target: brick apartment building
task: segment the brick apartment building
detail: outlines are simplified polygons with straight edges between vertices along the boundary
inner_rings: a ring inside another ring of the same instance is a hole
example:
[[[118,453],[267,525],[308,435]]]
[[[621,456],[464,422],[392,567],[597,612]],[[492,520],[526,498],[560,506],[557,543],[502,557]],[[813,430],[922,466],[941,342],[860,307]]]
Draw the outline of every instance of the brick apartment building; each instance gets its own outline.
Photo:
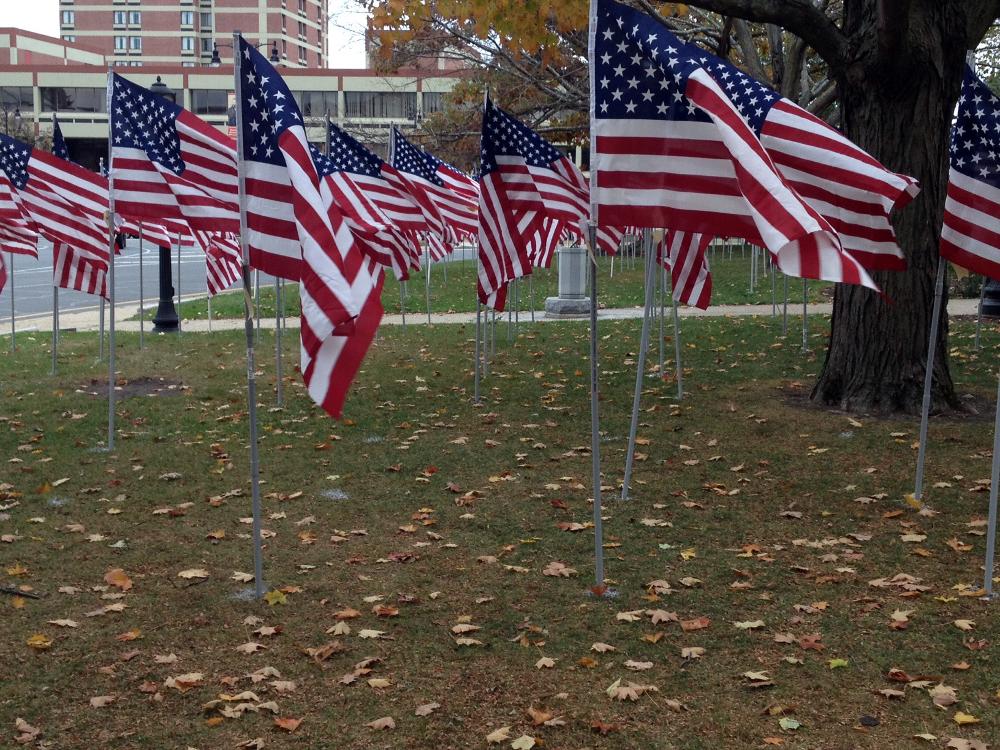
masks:
[[[326,68],[330,65],[326,52],[328,21],[328,0],[59,0],[61,39],[101,53],[121,66],[169,65],[191,67],[211,64],[214,50],[224,65],[232,61],[232,32],[239,29],[247,39],[267,48],[266,57],[275,48],[282,64],[288,67]]]

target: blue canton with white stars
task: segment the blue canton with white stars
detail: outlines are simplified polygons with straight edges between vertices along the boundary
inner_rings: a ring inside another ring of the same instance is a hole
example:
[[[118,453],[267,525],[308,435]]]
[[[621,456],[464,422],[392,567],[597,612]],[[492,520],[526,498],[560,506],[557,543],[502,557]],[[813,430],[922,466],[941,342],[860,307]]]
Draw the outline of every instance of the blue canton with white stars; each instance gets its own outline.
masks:
[[[687,79],[699,66],[709,73],[758,136],[771,107],[781,99],[780,95],[720,58],[694,45],[683,42],[659,22],[645,14],[609,0],[600,0],[598,10],[595,50],[595,114],[598,119],[631,119],[708,122],[710,118],[694,106],[684,95]]]
[[[293,96],[284,81],[267,60],[241,37],[239,44],[242,57],[241,68],[243,145],[244,149],[243,159],[280,166],[285,166],[284,158],[278,146],[278,138],[289,128],[303,123],[301,114]]]
[[[951,164],[956,171],[1000,189],[1000,162],[997,157],[1000,152],[1000,100],[979,77],[967,66],[963,83],[956,121],[952,129]]]
[[[53,115],[53,147],[52,152],[57,157],[70,162],[70,157],[68,147],[62,132],[57,118]]]
[[[181,156],[179,136],[176,129],[176,120],[183,108],[158,95],[113,73],[112,119],[112,131],[113,147],[130,148],[144,151],[149,159],[179,175],[184,171],[185,166]]]
[[[542,167],[549,167],[565,155],[534,131],[504,111],[497,107],[488,99],[485,106],[481,147],[482,175],[488,175],[497,169],[496,156],[521,156],[529,166]]]
[[[436,185],[444,187],[444,183],[437,173],[437,167],[444,163],[432,155],[412,144],[396,130],[394,130],[393,166],[403,172],[412,174]]]
[[[342,129],[332,123],[328,122],[328,134],[329,152],[327,158],[333,171],[340,171],[372,177],[381,177],[381,169],[384,162],[380,157]]]
[[[0,167],[14,186],[19,189],[23,189],[27,184],[29,178],[28,171],[28,165],[32,151],[31,147],[17,140],[6,135],[0,133]]]

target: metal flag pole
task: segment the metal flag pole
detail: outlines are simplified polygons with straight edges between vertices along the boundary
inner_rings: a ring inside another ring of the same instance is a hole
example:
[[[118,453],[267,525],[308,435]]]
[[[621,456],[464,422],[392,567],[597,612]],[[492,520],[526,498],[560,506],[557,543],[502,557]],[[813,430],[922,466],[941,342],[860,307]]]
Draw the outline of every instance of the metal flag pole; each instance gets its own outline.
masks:
[[[59,333],[59,287],[53,282],[53,313],[52,336],[52,364],[51,375],[57,375],[57,353]]]
[[[784,297],[782,319],[782,336],[787,336],[788,316],[789,288],[788,276],[783,273],[783,281]]]
[[[756,246],[751,246],[750,282],[750,291],[752,294],[755,290],[756,282],[757,256],[757,250]]]
[[[651,229],[645,228],[641,231],[645,263],[644,304],[644,312],[641,329],[640,344],[637,359],[637,371],[627,448],[624,478],[621,495],[621,500],[628,500],[633,464],[642,389],[645,372],[646,355],[649,341],[649,330],[654,307],[655,272],[653,261]]]
[[[510,293],[507,298],[506,302],[507,312],[507,341],[510,342],[512,334],[513,320],[513,308],[516,304],[516,291],[517,279],[515,278],[510,283]]]
[[[10,251],[8,254],[10,270],[9,279],[11,310],[11,353],[15,353],[16,345],[15,341],[16,331],[14,280],[14,254]]]
[[[664,374],[665,359],[664,350],[664,325],[665,309],[666,269],[662,264],[662,258],[657,273],[659,280],[659,311],[658,320],[659,352],[659,366],[658,373],[661,379]]]
[[[520,293],[521,277],[515,280],[514,293],[514,330],[515,340],[519,332]]]
[[[404,287],[405,281],[400,279],[399,284],[400,307],[402,319],[402,327],[404,334],[406,330],[406,310],[404,296]]]
[[[107,448],[109,452],[114,451],[115,423],[115,382],[116,378],[115,363],[115,259],[116,244],[115,227],[115,202],[112,142],[110,135],[110,117],[109,120],[108,157],[108,183],[109,205],[108,221],[109,237],[109,357],[108,384],[108,427]],[[107,95],[106,99],[110,112],[113,101],[113,70],[109,67],[107,79]]]
[[[491,359],[495,358],[496,346],[496,331],[497,311],[493,308],[492,319],[491,349],[490,355]]]
[[[474,371],[474,403],[478,405],[480,402],[480,369],[481,365],[480,354],[481,318],[482,305],[477,292],[476,309],[476,331],[475,348]]]
[[[981,290],[978,308],[977,311],[977,317],[975,333],[975,350],[981,350],[981,332],[983,312],[982,312],[985,293],[985,288],[987,279],[984,275],[981,286]]]
[[[181,234],[178,230],[176,237],[177,237],[177,300],[178,322],[178,334],[182,332],[182,327],[181,284],[181,254],[182,250],[181,239]]]
[[[260,273],[259,269],[255,269],[254,274],[255,291],[254,298],[255,322],[256,336],[259,337],[260,333],[260,312],[261,308],[260,291]]]
[[[809,351],[808,340],[808,332],[809,334],[807,306],[808,296],[808,290],[807,279],[803,278],[803,302],[802,331],[802,347],[801,351],[805,353]]]
[[[252,526],[254,566],[254,588],[257,599],[263,598],[265,590],[263,578],[261,506],[259,476],[259,458],[255,369],[253,302],[251,285],[247,236],[247,202],[246,198],[242,104],[243,106],[240,43],[240,31],[233,31],[234,85],[236,106],[237,134],[238,195],[240,214],[240,239],[242,258],[242,272],[244,292],[245,328],[247,351],[247,387],[250,452],[250,476],[252,496]]]
[[[99,303],[99,313],[100,317],[99,324],[99,361],[104,361],[105,318],[105,298],[102,296]]]
[[[427,322],[429,326],[431,323],[431,306],[430,301],[431,279],[431,259],[429,247],[428,246],[426,253],[426,270],[425,293],[425,297],[427,317]]]
[[[528,276],[529,294],[530,315],[531,321],[534,325],[535,321],[535,300],[533,286],[533,274]]]
[[[208,327],[208,330],[211,334],[212,330],[213,317],[212,312],[212,297],[210,293],[207,299]]]
[[[672,307],[673,328],[675,351],[675,374],[677,385],[677,398],[679,402],[683,399],[683,381],[681,333],[677,300],[673,293],[673,285],[672,282],[670,292]]]
[[[997,402],[994,429],[994,437],[989,505],[986,543],[984,583],[985,596],[990,599],[994,597],[993,585],[997,523],[998,490],[1000,490],[1000,377],[998,377],[998,385]]]
[[[603,544],[603,528],[601,490],[599,415],[599,395],[598,380],[599,374],[597,316],[597,265],[595,253],[596,243],[596,225],[591,224],[589,228],[591,257],[589,258],[590,274],[590,356],[591,438],[593,498],[593,519],[595,539],[595,586],[599,588],[603,587],[605,578]]]
[[[282,291],[279,277],[275,276],[275,300],[276,304],[275,311],[275,348],[276,370],[276,403],[278,407],[283,407],[282,362]]]
[[[143,272],[143,231],[142,224],[140,224],[138,237],[139,243],[139,307],[139,345],[140,349],[144,349],[144,295]]]
[[[914,498],[918,500],[922,499],[927,438],[932,388],[934,359],[936,354],[937,343],[945,281],[947,273],[947,265],[944,259],[939,257],[935,286],[935,294],[934,298],[926,364],[918,448],[918,452],[915,483]]]
[[[772,318],[777,316],[776,284],[775,264],[769,253],[764,256],[769,261],[771,288],[772,308],[772,312],[771,314]]]

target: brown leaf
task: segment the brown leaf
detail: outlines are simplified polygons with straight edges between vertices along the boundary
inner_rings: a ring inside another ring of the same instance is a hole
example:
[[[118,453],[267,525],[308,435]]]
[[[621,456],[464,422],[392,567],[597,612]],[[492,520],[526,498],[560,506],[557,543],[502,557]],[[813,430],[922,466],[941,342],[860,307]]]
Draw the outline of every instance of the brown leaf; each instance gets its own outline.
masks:
[[[117,587],[122,591],[127,591],[131,589],[133,585],[132,581],[126,573],[121,568],[115,568],[108,571],[104,577],[104,581],[109,585]]]
[[[367,723],[365,726],[375,730],[386,730],[395,729],[396,725],[394,719],[390,716],[386,716]]]
[[[279,728],[290,733],[295,732],[302,722],[303,719],[299,719],[287,717],[275,717],[273,720],[274,725]]]

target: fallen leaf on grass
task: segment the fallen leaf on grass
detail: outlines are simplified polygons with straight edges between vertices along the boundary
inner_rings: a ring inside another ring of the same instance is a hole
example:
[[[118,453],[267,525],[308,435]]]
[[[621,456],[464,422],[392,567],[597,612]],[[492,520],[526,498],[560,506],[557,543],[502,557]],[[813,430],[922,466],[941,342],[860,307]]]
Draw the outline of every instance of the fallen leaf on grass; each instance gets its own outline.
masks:
[[[15,742],[22,745],[26,745],[35,741],[41,734],[41,730],[33,726],[22,718],[18,717],[15,720],[15,731],[19,733],[15,738]]]
[[[511,748],[514,750],[530,750],[536,746],[536,740],[532,737],[527,735],[523,735],[511,743]]]
[[[555,667],[555,660],[551,658],[547,657],[541,657],[535,664],[536,669],[549,669]]]
[[[511,726],[505,726],[497,729],[487,735],[485,739],[488,744],[498,744],[503,742],[509,738]]]
[[[945,747],[954,750],[988,750],[988,746],[985,742],[975,739],[951,738]]]
[[[591,646],[591,650],[600,653],[612,652],[616,650],[615,647],[605,643],[600,642],[596,642]]]
[[[414,712],[416,716],[423,717],[428,716],[440,707],[440,703],[435,702],[424,704],[417,706]]]
[[[367,723],[366,726],[374,730],[388,730],[395,729],[396,725],[394,719],[390,716],[385,716]]]
[[[765,622],[761,620],[756,620],[752,621],[735,622],[734,624],[737,629],[746,630],[750,630],[759,629],[765,627]]]
[[[117,587],[122,591],[127,591],[132,588],[133,582],[125,572],[119,568],[115,568],[108,571],[104,577],[104,581],[109,585]]]
[[[180,571],[177,575],[177,577],[189,580],[196,579],[205,579],[209,577],[208,571],[200,568],[193,568]]]
[[[115,701],[116,696],[112,695],[105,695],[101,696],[96,696],[89,699],[90,707],[97,708],[105,707]]]
[[[975,724],[980,722],[980,719],[970,714],[960,711],[958,711],[954,714],[953,719],[956,724],[962,725]]]
[[[953,625],[959,629],[965,631],[970,631],[974,629],[975,625],[975,621],[966,619],[958,619],[953,621]]]
[[[26,644],[32,649],[40,651],[49,649],[52,645],[53,641],[44,635],[42,634],[35,634],[26,639]]]
[[[706,649],[702,647],[683,647],[681,650],[681,657],[685,659],[695,659],[700,658],[706,653]]]
[[[54,625],[60,627],[76,628],[80,626],[76,621],[69,619],[48,620],[48,624]]]
[[[571,577],[577,574],[576,570],[567,566],[560,562],[555,561],[551,562],[543,569],[542,574],[546,576],[557,577]]]
[[[273,721],[275,726],[290,733],[295,732],[302,722],[302,719],[298,719],[287,717],[275,717]]]

